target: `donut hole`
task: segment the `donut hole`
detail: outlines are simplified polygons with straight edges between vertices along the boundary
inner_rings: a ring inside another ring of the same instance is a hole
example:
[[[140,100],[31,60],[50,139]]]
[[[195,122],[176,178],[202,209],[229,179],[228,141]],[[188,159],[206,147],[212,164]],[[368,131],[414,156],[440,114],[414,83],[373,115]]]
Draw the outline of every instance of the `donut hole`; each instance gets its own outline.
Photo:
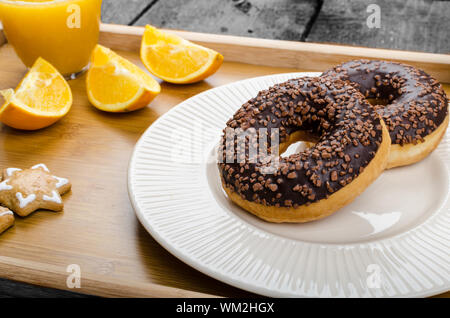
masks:
[[[386,106],[392,102],[385,98],[368,98],[367,100],[371,105],[375,107],[380,106]]]
[[[310,132],[304,131],[299,130],[289,135],[288,141],[281,143],[279,149],[280,149],[280,153],[284,158],[292,154],[302,152],[309,148],[314,147],[319,140],[318,136]]]
[[[309,148],[311,148],[315,146],[316,144],[314,143],[302,141],[298,141],[289,145],[281,154],[282,157],[288,157],[294,154],[302,153],[303,152]]]

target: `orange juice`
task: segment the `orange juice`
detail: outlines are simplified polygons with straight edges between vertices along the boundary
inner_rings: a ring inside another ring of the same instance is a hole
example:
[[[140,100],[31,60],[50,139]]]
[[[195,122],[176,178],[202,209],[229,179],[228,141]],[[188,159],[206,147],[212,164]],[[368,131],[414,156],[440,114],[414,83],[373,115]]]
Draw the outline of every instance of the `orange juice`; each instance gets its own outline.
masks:
[[[8,42],[12,44],[17,54],[27,67],[31,67],[38,57],[42,57],[53,65],[61,73],[68,77],[73,76],[87,68],[91,53],[98,41],[101,10],[101,0],[24,0],[20,1],[14,0],[0,0],[0,17]]]

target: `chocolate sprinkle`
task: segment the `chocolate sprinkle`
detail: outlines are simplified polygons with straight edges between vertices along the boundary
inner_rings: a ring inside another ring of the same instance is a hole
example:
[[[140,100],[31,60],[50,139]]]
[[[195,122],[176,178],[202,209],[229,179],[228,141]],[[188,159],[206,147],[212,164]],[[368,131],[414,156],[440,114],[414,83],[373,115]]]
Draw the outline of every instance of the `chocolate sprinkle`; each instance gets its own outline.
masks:
[[[362,94],[349,84],[343,81],[322,77],[311,78],[305,77],[278,84],[260,92],[240,108],[228,122],[220,145],[222,157],[218,165],[224,185],[246,200],[267,206],[284,207],[296,207],[309,204],[326,198],[356,178],[373,159],[382,142],[382,125],[374,107],[369,104]],[[280,143],[286,142],[291,134],[300,130],[316,137],[318,141],[313,147],[287,157],[280,156],[277,170],[272,174],[264,174],[264,170],[273,160],[270,138],[267,138],[268,148],[267,152],[256,154],[257,160],[250,160],[249,144],[258,143],[259,138],[249,138],[245,145],[245,151],[241,152],[244,162],[238,163],[238,137],[228,141],[225,134],[228,128],[246,130],[255,129],[258,136],[264,130],[266,135],[271,137],[273,128],[279,128]],[[232,162],[227,161],[227,150],[231,148],[235,150]]]
[[[344,63],[327,71],[323,75],[348,81],[365,96],[369,99],[388,100],[388,105],[376,105],[377,109],[387,126],[391,137],[392,143],[401,145],[422,142],[426,136],[433,132],[445,119],[448,113],[448,99],[440,83],[435,79],[421,70],[408,65],[393,62],[374,60],[357,60]]]

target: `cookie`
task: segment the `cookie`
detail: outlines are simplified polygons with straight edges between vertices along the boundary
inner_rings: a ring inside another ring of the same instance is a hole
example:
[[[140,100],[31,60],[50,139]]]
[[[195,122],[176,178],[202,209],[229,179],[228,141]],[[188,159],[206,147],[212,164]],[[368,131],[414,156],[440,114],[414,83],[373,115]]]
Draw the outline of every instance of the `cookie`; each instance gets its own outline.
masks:
[[[14,222],[15,220],[13,212],[12,212],[8,209],[1,206],[0,207],[0,234],[1,234],[9,228],[14,225]]]
[[[71,185],[68,179],[57,177],[52,175],[47,167],[43,164],[38,164],[29,169],[24,170],[15,168],[8,168],[3,171],[3,180],[0,184],[0,204],[4,205],[17,214],[22,217],[27,216],[37,210],[42,209],[56,211],[60,211],[64,208],[61,196],[66,193],[71,189]]]

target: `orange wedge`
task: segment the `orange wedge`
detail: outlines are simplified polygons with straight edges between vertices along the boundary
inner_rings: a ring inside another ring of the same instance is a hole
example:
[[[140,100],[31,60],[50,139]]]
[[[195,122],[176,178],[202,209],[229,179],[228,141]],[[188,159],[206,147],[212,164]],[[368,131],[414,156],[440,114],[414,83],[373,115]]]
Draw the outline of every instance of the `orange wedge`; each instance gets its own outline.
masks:
[[[141,59],[143,63],[152,74],[168,82],[178,84],[185,84],[197,82],[203,80],[216,72],[222,64],[223,60],[223,56],[214,50],[192,43],[177,36],[159,30],[147,24],[143,37],[141,47]]]
[[[17,129],[28,130],[37,130],[51,125],[66,115],[69,111],[72,105],[72,94],[69,85],[60,73],[49,63],[40,57],[26,75],[15,90],[11,89],[4,90],[0,92],[6,101],[0,108],[0,121],[9,126]]]
[[[105,47],[97,45],[92,55],[90,68],[87,75],[87,92],[90,102],[97,108],[104,111],[113,112],[127,112],[136,110],[147,106],[160,92],[160,86],[157,81],[144,71],[134,64]]]

